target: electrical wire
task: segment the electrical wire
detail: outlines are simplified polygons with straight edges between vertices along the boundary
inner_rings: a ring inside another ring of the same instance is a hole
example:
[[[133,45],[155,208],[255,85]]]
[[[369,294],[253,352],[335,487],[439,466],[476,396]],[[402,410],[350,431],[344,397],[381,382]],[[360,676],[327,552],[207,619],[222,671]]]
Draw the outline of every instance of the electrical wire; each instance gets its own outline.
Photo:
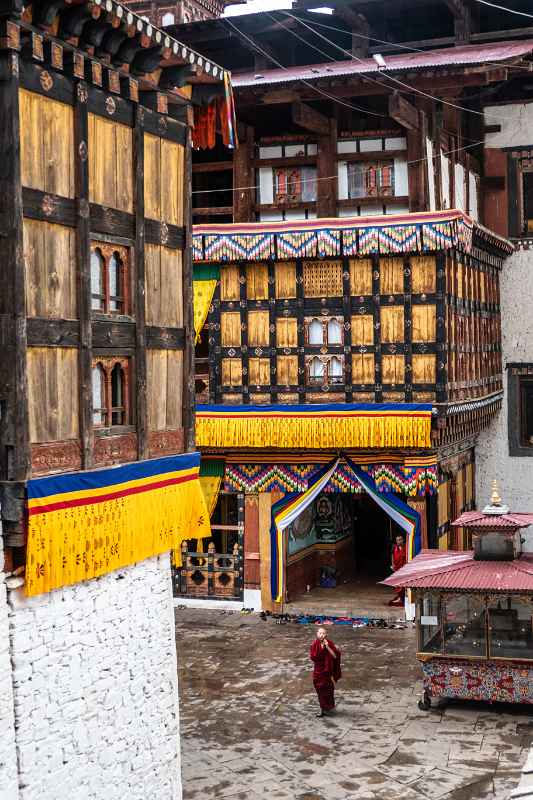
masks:
[[[488,118],[483,111],[477,111],[434,96],[401,81],[380,68],[380,74],[411,92],[419,94],[427,98],[462,111],[486,118]],[[299,22],[313,33],[344,54],[349,56],[350,60],[355,60],[363,64],[364,60],[354,55],[319,32],[313,30],[313,28],[305,22],[287,11],[282,11],[283,14]],[[381,85],[389,86],[378,81],[370,76],[365,75],[365,77],[372,81]],[[287,29],[292,33],[291,29]]]
[[[513,14],[528,18],[533,19],[533,14],[517,11],[513,9],[490,2],[487,0],[476,0],[478,3],[500,10]]]
[[[358,106],[354,105],[342,100],[315,86],[307,80],[300,78],[299,81],[316,93],[350,109],[364,114],[381,118],[387,118],[389,115],[377,112]],[[230,18],[223,18],[224,21],[233,28],[237,35],[246,39],[252,47],[281,69],[290,73],[290,69],[285,66],[263,49],[250,37],[242,31],[241,31],[231,22]]]
[[[254,190],[260,188],[260,184],[231,188],[197,190],[193,190],[191,194],[201,194],[226,193],[240,191]],[[484,139],[467,145],[446,151],[442,151],[442,155],[446,157],[452,154],[473,148],[484,143]],[[321,181],[338,179],[338,172],[336,175],[318,177],[308,181],[311,183]],[[406,166],[411,166],[420,163],[430,161],[428,156],[418,159],[406,161]],[[355,170],[351,173],[362,174],[366,171],[362,169],[360,170]],[[385,157],[387,151],[383,151]],[[354,197],[354,201],[358,199]]]

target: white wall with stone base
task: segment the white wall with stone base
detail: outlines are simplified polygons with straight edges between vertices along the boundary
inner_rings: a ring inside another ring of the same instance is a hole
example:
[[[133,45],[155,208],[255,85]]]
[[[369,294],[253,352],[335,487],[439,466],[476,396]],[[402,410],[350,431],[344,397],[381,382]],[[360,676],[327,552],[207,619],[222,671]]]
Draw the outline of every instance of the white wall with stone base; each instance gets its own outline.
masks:
[[[33,598],[26,598],[21,589],[7,591],[18,760],[18,794],[0,795],[3,800],[51,800],[181,800],[181,792],[176,652],[169,557],[166,553],[98,578]],[[0,680],[4,677],[0,649]],[[0,627],[4,608],[0,600]]]
[[[0,800],[18,800],[17,760],[15,738],[14,701],[9,636],[9,619],[4,568],[3,543],[0,524]]]
[[[509,456],[508,431],[508,379],[506,365],[510,363],[533,362],[533,251],[519,250],[505,261],[501,275],[501,294],[504,396],[502,409],[498,416],[480,436],[476,452],[476,489],[477,507],[481,508],[489,501],[491,480],[497,478],[502,498],[512,511],[533,512],[533,457],[513,457]]]

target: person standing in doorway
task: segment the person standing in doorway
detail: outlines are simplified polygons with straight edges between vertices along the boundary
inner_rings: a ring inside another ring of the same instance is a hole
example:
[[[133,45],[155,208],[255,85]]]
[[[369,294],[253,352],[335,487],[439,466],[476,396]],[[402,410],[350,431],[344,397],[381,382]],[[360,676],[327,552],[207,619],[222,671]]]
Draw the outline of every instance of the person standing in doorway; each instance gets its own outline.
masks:
[[[392,551],[391,568],[392,572],[396,572],[404,566],[407,561],[404,537],[400,535],[397,535],[395,541]],[[405,599],[405,589],[400,587],[394,597],[389,602],[389,606],[403,606]]]
[[[321,709],[317,717],[329,716],[335,708],[334,692],[336,683],[341,678],[341,652],[327,636],[325,628],[321,627],[317,629],[317,636],[310,649],[310,657],[314,664],[313,681]]]

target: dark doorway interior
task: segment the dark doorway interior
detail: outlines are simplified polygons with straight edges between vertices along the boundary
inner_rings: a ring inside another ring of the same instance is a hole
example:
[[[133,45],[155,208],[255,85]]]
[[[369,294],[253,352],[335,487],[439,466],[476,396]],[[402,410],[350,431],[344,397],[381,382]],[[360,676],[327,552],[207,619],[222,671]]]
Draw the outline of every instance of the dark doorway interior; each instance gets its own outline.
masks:
[[[366,496],[354,496],[352,502],[354,555],[355,561],[355,573],[357,577],[366,576],[370,578],[382,579],[390,574],[391,550],[394,537],[402,532],[398,527],[378,505],[370,498]]]

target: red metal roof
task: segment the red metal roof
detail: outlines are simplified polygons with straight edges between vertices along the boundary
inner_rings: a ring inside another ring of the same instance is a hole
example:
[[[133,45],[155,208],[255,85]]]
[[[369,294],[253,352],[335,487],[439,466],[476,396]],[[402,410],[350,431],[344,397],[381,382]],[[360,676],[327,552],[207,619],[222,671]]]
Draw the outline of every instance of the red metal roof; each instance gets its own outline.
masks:
[[[495,591],[522,591],[533,592],[533,554],[525,554],[513,561],[474,561],[473,552],[442,551],[422,550],[412,561],[382,582],[386,585],[398,587],[448,590]]]
[[[495,515],[485,514],[480,511],[469,511],[464,513],[451,524],[457,527],[482,528],[503,528],[509,530],[513,530],[526,527],[533,525],[533,514],[521,513],[510,513],[499,515]]]
[[[523,41],[494,43],[437,49],[426,52],[419,52],[388,56],[385,57],[386,67],[381,70],[373,58],[330,62],[280,69],[256,70],[244,73],[232,73],[232,83],[235,89],[256,86],[279,84],[299,80],[313,81],[343,76],[374,73],[383,75],[384,80],[388,72],[419,70],[436,67],[457,66],[468,66],[515,59],[533,53],[533,39]]]

